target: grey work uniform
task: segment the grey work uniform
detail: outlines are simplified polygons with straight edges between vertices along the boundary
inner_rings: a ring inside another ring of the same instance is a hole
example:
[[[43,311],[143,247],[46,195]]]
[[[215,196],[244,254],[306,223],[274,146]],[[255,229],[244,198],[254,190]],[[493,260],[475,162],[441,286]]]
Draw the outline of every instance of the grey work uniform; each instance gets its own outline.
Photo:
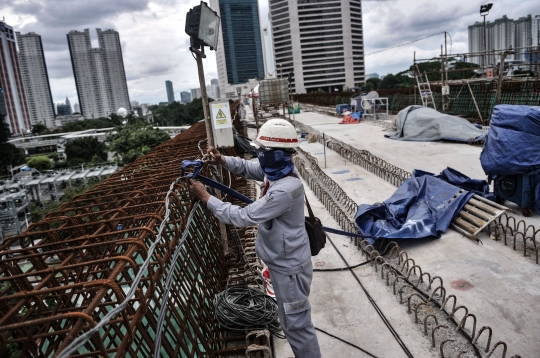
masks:
[[[288,176],[270,183],[265,196],[245,207],[235,206],[211,196],[207,205],[220,221],[239,227],[243,227],[259,224],[258,236],[256,242],[256,252],[269,268],[279,310],[279,316],[282,327],[296,357],[316,358],[321,356],[320,350],[314,326],[311,320],[311,307],[308,299],[312,278],[312,262],[307,233],[305,229],[304,202],[304,191],[302,183],[298,178]],[[265,181],[265,174],[258,162],[251,162],[235,157],[226,157],[224,168],[235,174],[239,174],[248,179]]]

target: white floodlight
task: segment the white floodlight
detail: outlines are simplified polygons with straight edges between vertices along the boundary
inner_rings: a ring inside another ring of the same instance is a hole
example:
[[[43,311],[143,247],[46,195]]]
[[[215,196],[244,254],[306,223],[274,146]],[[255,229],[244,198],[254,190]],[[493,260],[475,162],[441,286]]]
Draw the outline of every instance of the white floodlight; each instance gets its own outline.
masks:
[[[217,47],[220,22],[220,18],[215,11],[212,10],[205,2],[201,1],[200,5],[196,6],[187,13],[185,31],[185,33],[199,41],[204,45],[209,46],[211,50],[215,50]]]

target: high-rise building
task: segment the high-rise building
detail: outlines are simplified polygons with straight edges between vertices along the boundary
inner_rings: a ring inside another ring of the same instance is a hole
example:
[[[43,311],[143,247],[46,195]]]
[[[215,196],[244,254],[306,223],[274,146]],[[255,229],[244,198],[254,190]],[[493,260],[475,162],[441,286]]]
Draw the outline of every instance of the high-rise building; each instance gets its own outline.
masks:
[[[221,19],[218,44],[216,54],[219,83],[219,95],[224,97],[227,85],[243,84],[254,78],[264,78],[265,74],[262,50],[258,4],[258,0],[210,0],[210,7],[220,15]]]
[[[41,36],[32,32],[23,35],[17,31],[16,34],[19,50],[19,62],[24,84],[25,93],[31,121],[32,125],[39,123],[43,124],[48,128],[53,128],[55,116],[54,108],[45,58],[41,40]]]
[[[196,89],[191,89],[191,99],[192,101],[198,98],[201,98],[201,89],[199,88],[194,88]]]
[[[72,114],[73,113],[72,110],[71,105],[69,100],[66,95],[66,99],[65,103],[58,103],[57,106],[57,112],[58,116],[68,116]]]
[[[214,99],[214,100],[218,100],[219,98],[219,89],[218,85],[212,84],[206,86],[207,94],[208,97]]]
[[[80,115],[80,107],[78,103],[75,103],[73,106],[73,113],[79,113]]]
[[[165,80],[167,94],[167,98],[169,103],[173,103],[175,100],[173,88],[173,85],[171,81],[167,80],[166,82]]]
[[[185,91],[184,91],[180,93],[181,98],[181,102],[183,103],[187,103],[191,102],[191,94],[189,92]]]
[[[3,90],[0,83],[0,122],[4,121],[5,116],[7,116],[7,110]]]
[[[293,72],[294,76],[291,86],[294,92],[300,93],[317,91],[319,88],[328,91],[342,90],[346,87],[352,87],[365,80],[364,50],[363,35],[362,9],[360,0],[339,0],[321,3],[310,0],[269,0],[270,15],[277,77],[285,77],[288,73]]]
[[[217,99],[221,98],[220,95],[221,91],[220,93],[219,83],[218,79],[211,79],[211,85],[214,86],[213,89],[216,97],[214,98]]]
[[[97,32],[99,48],[92,48],[90,36],[88,28],[82,32],[73,30],[68,33],[67,37],[77,89],[81,113],[86,118],[105,117],[112,113],[116,113],[121,107],[130,110],[130,103],[120,41],[118,32],[114,30],[101,31],[98,27]]]
[[[502,50],[509,49],[511,45],[516,51],[516,55],[507,55],[505,60],[516,60],[523,61],[527,60],[529,53],[536,51],[536,47],[540,44],[539,40],[540,36],[540,15],[533,16],[529,15],[516,20],[510,19],[505,15],[502,17],[486,23],[486,32],[487,42],[486,51],[488,52],[487,59],[487,64],[491,66],[495,65],[501,60],[499,55]],[[468,42],[469,52],[484,52],[484,26],[483,22],[477,22],[468,28]],[[483,65],[483,60],[482,56],[474,56],[469,59],[469,62]],[[493,56],[493,50],[497,53]]]
[[[20,69],[16,45],[15,35],[12,27],[8,25],[4,22],[0,20],[0,88],[3,91],[7,114],[4,120],[7,122],[12,133],[23,133],[32,129],[32,127],[25,94],[23,78]]]

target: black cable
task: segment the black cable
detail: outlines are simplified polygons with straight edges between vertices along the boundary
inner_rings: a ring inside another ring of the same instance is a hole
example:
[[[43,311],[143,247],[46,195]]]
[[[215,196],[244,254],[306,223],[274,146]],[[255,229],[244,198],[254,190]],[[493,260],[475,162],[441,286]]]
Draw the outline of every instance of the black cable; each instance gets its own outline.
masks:
[[[397,45],[381,50],[380,50],[363,55],[366,56],[382,52],[399,47],[417,42],[434,36],[445,33],[443,32],[445,31],[441,32],[440,32],[430,35],[408,42]]]
[[[214,297],[215,316],[220,325],[229,330],[242,331],[247,331],[267,329],[275,336],[279,338],[286,338],[280,333],[281,327],[278,318],[278,309],[277,302],[260,289],[244,285],[240,285],[227,288]]]
[[[376,303],[367,291],[354,271],[351,269],[346,260],[328,235],[326,234],[327,238],[334,248],[342,260],[349,269],[352,274],[364,292],[368,299],[387,327],[398,343],[402,348],[406,355],[411,358],[415,358],[414,357],[393,327]]]
[[[357,265],[340,268],[324,269],[313,269],[313,272],[328,272],[343,271],[356,268],[367,264],[368,263],[372,262],[371,260],[367,260],[367,261],[357,264]],[[379,255],[382,256],[383,256],[388,253],[389,250],[387,246],[387,248],[386,251]]]
[[[344,343],[358,349],[359,350],[372,357],[376,358],[378,357],[374,355],[358,346],[351,343],[347,341],[329,333],[319,328],[315,327],[316,330],[321,332],[327,335]]]
[[[337,268],[325,269],[313,269],[313,272],[326,272],[343,271],[356,268],[367,264],[371,262],[369,260],[356,265],[348,267]]]

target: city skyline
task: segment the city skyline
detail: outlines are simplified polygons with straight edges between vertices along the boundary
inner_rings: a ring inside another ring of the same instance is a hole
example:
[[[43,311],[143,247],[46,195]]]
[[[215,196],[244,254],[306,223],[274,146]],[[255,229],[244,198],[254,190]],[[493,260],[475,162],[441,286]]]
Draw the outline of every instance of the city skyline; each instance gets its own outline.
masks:
[[[163,82],[168,79],[175,83],[176,91],[187,91],[198,86],[196,64],[189,52],[189,39],[183,30],[185,23],[185,13],[199,2],[131,0],[128,7],[124,2],[114,3],[101,0],[92,3],[84,2],[68,2],[60,4],[53,1],[43,0],[32,4],[10,3],[3,7],[2,15],[15,30],[22,33],[34,32],[41,35],[49,72],[53,103],[63,102],[66,93],[72,103],[78,102],[65,36],[70,30],[88,28],[114,28],[121,36],[130,97],[142,103],[158,103],[163,100]],[[442,34],[394,50],[369,55],[373,52],[414,40],[439,32],[448,31],[452,38],[449,42],[449,51],[462,53],[468,51],[467,36],[467,26],[482,20],[478,9],[483,2],[459,1],[434,3],[426,0],[419,0],[412,3],[402,0],[389,1],[365,1],[362,6],[366,73],[395,73],[410,67],[415,50],[418,57],[427,58],[437,56],[440,52],[440,45],[445,42]],[[515,19],[537,12],[537,2],[533,0],[514,1],[502,0],[494,4],[486,20],[492,21],[505,15]],[[215,53],[207,49],[204,64],[206,78],[218,78]],[[259,1],[261,27],[268,26],[268,1]],[[92,34],[91,43],[97,44],[97,38]],[[149,32],[140,31],[144,28],[153,30]],[[168,36],[155,36],[157,32]]]

